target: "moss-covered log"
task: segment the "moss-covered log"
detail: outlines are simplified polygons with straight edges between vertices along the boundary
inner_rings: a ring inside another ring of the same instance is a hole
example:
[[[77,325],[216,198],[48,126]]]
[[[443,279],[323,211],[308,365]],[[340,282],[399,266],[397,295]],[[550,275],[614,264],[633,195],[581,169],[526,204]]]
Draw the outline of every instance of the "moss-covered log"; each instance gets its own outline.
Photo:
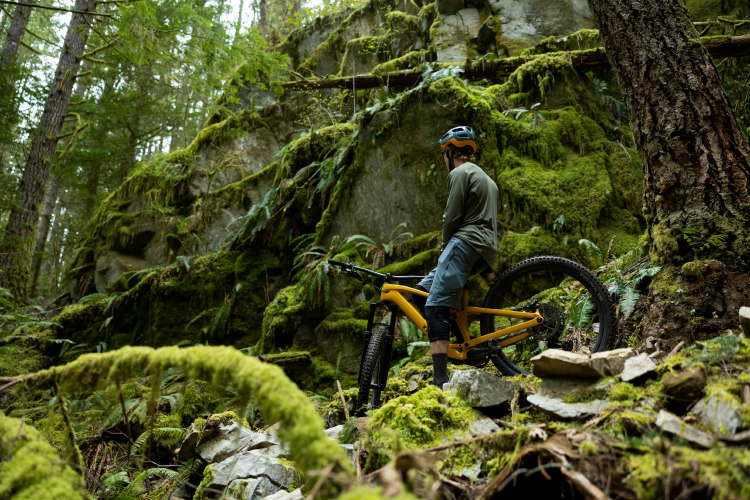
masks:
[[[330,88],[340,88],[352,90],[359,90],[382,87],[390,87],[394,88],[414,86],[422,80],[423,70],[404,70],[375,75],[370,74],[323,79],[288,82],[282,84],[283,89],[290,91]],[[467,79],[488,79],[496,81],[505,78],[524,64],[550,54],[540,54],[468,63],[461,65]],[[713,58],[742,57],[750,55],[750,35],[711,38],[704,41],[704,47]],[[571,64],[576,70],[585,71],[604,68],[610,66],[604,48],[587,49],[565,53]],[[437,64],[436,68],[451,66],[448,64]]]
[[[266,423],[280,422],[281,428],[279,432],[283,441],[289,445],[295,463],[312,477],[316,471],[332,470],[320,495],[331,497],[353,480],[351,466],[343,450],[325,435],[323,423],[310,401],[284,374],[282,369],[246,355],[230,347],[197,346],[188,348],[167,347],[156,350],[145,347],[129,347],[107,353],[85,355],[70,363],[39,372],[33,380],[37,383],[57,383],[64,393],[78,393],[95,390],[110,384],[114,384],[144,373],[159,373],[168,368],[182,368],[190,378],[210,381],[220,386],[234,388],[246,401],[252,394]]]

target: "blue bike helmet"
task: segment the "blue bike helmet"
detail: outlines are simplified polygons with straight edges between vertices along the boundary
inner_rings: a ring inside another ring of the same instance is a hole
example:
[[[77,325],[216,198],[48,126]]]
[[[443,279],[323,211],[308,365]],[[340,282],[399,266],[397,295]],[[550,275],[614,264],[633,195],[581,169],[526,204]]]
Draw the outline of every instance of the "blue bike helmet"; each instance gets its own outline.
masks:
[[[458,126],[451,129],[443,135],[439,141],[442,150],[444,150],[451,144],[458,148],[462,148],[467,146],[471,147],[473,152],[476,152],[477,148],[476,141],[476,136],[472,128],[468,126]]]

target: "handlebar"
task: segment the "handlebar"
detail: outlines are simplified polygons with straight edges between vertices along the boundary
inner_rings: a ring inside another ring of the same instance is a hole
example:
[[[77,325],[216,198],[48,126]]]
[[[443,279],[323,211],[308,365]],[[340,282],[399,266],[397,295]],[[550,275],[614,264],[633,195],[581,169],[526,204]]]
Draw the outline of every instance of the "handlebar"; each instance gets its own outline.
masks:
[[[409,275],[393,275],[389,273],[379,273],[375,271],[348,263],[337,261],[333,259],[328,259],[328,263],[337,267],[341,268],[344,273],[354,277],[366,284],[368,284],[380,290],[383,283],[395,281],[404,281],[421,279],[425,276]],[[360,272],[367,274],[375,278],[374,283],[362,276]]]

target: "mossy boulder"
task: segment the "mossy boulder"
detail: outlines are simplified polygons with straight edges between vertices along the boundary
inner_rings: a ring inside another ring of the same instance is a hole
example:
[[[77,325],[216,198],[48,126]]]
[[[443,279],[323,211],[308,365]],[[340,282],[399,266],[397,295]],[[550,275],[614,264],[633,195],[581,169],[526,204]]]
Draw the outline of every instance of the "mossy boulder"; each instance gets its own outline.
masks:
[[[60,500],[82,500],[89,497],[84,492],[83,478],[61,458],[53,446],[48,443],[32,426],[18,419],[7,417],[0,411],[0,449],[3,459],[0,463],[0,497],[10,500],[32,500],[42,498],[54,498]]]

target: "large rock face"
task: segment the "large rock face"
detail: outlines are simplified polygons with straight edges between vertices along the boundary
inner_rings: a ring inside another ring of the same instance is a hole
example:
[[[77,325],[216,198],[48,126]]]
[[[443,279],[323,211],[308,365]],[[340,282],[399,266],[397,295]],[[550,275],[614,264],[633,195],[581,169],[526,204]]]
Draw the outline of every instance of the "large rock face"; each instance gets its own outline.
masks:
[[[318,351],[339,341],[345,329],[349,346],[361,346],[361,327],[329,328],[330,338],[305,342],[332,311],[325,306],[350,307],[364,299],[359,290],[334,290],[321,268],[313,266],[315,256],[344,254],[370,266],[409,260],[408,272],[418,274],[434,266],[434,254],[446,199],[444,167],[436,140],[445,130],[458,124],[472,124],[480,135],[477,163],[494,178],[500,190],[501,267],[534,255],[551,252],[586,260],[586,253],[569,243],[584,237],[605,248],[615,235],[614,254],[631,249],[640,235],[641,168],[634,151],[622,142],[627,125],[615,121],[588,80],[573,70],[564,58],[544,57],[509,76],[482,82],[463,81],[460,68],[428,67],[422,82],[409,88],[385,87],[371,90],[309,89],[276,94],[255,84],[232,82],[238,88],[229,111],[212,113],[207,126],[188,148],[144,163],[103,203],[72,267],[74,294],[117,291],[116,316],[103,328],[104,317],[86,327],[129,342],[163,343],[165,339],[230,343],[294,345],[294,338]],[[394,0],[374,0],[359,9],[349,10],[295,32],[281,44],[297,75],[331,75],[369,72],[375,68],[413,68],[425,61],[463,61],[493,51],[501,55],[517,51],[550,34],[570,32],[590,25],[580,3],[505,2],[481,4],[459,1],[424,4]],[[356,354],[341,360],[331,353],[325,360],[346,371],[357,370]],[[416,238],[405,243],[397,238],[406,231]],[[565,230],[552,230],[564,214]],[[527,12],[538,12],[540,17],[532,23]],[[136,286],[147,275],[150,286]],[[345,243],[358,234],[358,243]]]

